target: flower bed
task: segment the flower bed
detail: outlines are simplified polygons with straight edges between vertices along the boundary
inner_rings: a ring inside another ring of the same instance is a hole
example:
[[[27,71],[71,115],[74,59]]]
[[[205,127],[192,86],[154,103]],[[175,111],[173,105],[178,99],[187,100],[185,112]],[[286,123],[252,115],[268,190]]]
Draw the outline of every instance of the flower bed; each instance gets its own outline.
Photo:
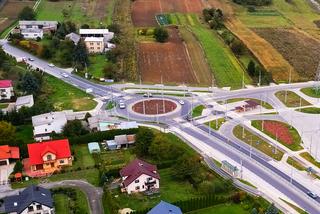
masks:
[[[275,137],[282,142],[286,144],[291,145],[293,144],[293,137],[292,137],[288,127],[285,124],[274,121],[265,121],[263,124],[263,126],[264,130]]]

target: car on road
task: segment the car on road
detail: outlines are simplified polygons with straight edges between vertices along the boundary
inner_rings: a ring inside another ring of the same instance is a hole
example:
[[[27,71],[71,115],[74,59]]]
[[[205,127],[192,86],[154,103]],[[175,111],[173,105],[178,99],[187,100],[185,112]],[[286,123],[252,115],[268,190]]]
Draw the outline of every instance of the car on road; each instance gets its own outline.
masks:
[[[29,61],[36,61],[32,58],[28,58]]]
[[[185,116],[185,119],[188,121],[192,121],[192,116],[193,115],[189,114]]]
[[[55,67],[55,65],[51,63],[49,63],[48,66],[51,67]]]
[[[309,192],[308,190],[307,195],[314,199],[317,199],[318,197],[318,195],[310,191]]]
[[[61,75],[65,78],[68,78],[70,76],[66,73],[62,73]]]
[[[178,102],[182,105],[186,104],[185,103],[184,100],[179,100]]]
[[[149,93],[145,93],[144,92],[143,97],[153,97],[152,93],[148,92]]]
[[[120,102],[119,105],[120,110],[121,109],[125,109],[126,108],[126,104],[124,102]]]
[[[94,91],[90,88],[87,88],[86,91],[86,93],[92,93]]]

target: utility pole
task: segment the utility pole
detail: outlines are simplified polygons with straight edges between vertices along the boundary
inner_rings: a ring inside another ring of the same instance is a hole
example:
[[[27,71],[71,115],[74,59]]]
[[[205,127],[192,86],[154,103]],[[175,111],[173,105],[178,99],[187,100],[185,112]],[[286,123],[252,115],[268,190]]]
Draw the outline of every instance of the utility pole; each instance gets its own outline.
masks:
[[[243,162],[241,158],[240,160],[240,177],[242,180],[243,176]]]
[[[244,72],[243,70],[242,77],[242,90],[245,86],[244,79]]]
[[[161,78],[162,92],[162,97],[163,109],[163,113],[165,113],[166,112],[165,107],[164,95],[163,88],[164,87],[163,84],[163,78],[161,73]]]
[[[211,136],[211,121],[209,121],[209,136]]]
[[[261,69],[259,69],[259,87],[261,87]]]

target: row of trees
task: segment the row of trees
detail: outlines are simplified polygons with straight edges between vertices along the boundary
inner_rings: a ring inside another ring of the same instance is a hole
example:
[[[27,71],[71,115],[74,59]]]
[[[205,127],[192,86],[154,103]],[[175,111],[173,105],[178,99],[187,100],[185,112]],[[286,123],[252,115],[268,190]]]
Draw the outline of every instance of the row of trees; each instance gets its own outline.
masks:
[[[269,5],[272,4],[272,0],[234,0],[232,1],[238,4],[245,5],[261,6]]]

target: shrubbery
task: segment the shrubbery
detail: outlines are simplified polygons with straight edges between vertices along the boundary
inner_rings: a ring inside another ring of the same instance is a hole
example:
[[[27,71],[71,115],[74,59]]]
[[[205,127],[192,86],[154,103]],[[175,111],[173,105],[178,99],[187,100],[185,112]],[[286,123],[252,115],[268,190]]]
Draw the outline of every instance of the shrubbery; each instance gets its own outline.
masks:
[[[263,6],[268,5],[270,5],[272,2],[272,0],[234,0],[232,1],[238,4],[245,5]]]

